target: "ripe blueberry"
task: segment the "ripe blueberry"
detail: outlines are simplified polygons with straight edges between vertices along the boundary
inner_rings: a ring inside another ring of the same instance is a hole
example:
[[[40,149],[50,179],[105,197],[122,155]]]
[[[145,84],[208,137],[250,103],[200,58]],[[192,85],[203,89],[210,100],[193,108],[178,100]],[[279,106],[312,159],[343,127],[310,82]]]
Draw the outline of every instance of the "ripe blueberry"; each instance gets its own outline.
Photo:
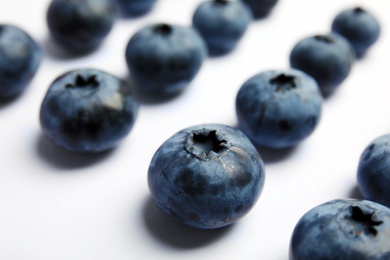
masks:
[[[110,0],[52,0],[47,11],[47,23],[52,37],[58,45],[71,52],[78,53],[84,53],[89,52],[97,48],[113,27],[114,22],[116,18],[116,9],[114,3]]]
[[[378,21],[372,14],[368,12],[364,9],[360,7],[354,8],[343,11],[336,16],[332,23],[332,31],[341,35],[345,37],[351,44],[353,46],[356,53],[357,57],[362,57],[368,48],[376,42],[379,37],[380,33],[380,25]]]
[[[352,47],[345,38],[337,34],[330,34],[326,35],[318,35],[305,38],[298,42],[291,51],[290,58],[290,63],[292,67],[303,71],[312,76],[317,82],[323,95],[324,96],[328,96],[335,91],[335,90],[349,74],[354,60],[354,53]]]
[[[129,133],[133,126],[138,110],[138,106],[131,93],[128,86],[116,77],[104,72],[93,69],[78,70],[71,71],[62,75],[55,80],[49,88],[41,106],[40,115],[40,120],[43,131],[58,145],[68,150],[83,152],[99,152],[112,148]]]
[[[154,24],[143,28],[132,36],[127,46],[125,56],[130,73],[136,84],[142,92],[152,96],[169,96],[177,93],[184,89],[195,76],[200,68],[206,55],[206,48],[202,39],[196,31],[192,28],[175,25],[163,24]]]
[[[212,0],[210,1],[204,1],[199,5],[194,13],[192,22],[194,27],[204,39],[207,45],[209,54],[212,55],[218,55],[227,53],[235,47],[244,34],[248,26],[252,19],[252,15],[250,10],[245,3],[240,1],[220,0]]]
[[[270,12],[274,7],[277,4],[278,0],[243,0],[250,8],[252,11],[254,17],[257,18],[262,18],[268,15]]]
[[[390,207],[390,133],[377,138],[371,142],[363,152],[360,158],[357,174],[358,185],[365,199],[366,198]]]
[[[263,162],[257,151],[246,136],[240,131],[225,125],[217,124],[205,124],[187,128],[177,133],[167,140],[156,152],[151,162],[148,173],[148,179],[149,187],[156,204],[163,212],[186,225],[201,229],[212,229],[229,225],[242,217],[250,210],[257,200],[262,190],[265,176]]]
[[[156,1],[157,0],[115,0],[119,10],[124,17],[135,17],[143,15],[150,11],[153,7]]]
[[[42,54],[40,49],[34,40],[25,32],[21,29],[12,25],[1,24],[0,27],[0,99],[6,99],[11,98],[19,94],[23,91],[34,76],[38,69],[41,61]]]
[[[323,259],[342,260],[371,259],[390,259],[390,249],[389,245],[390,233],[390,209],[374,202],[363,200],[333,200],[315,207],[306,213],[299,221],[295,227],[291,238],[290,249],[290,260],[304,260],[308,259],[315,260]]]
[[[271,148],[284,148],[296,145],[312,133],[317,125],[321,116],[322,98],[317,84],[313,78],[303,72],[293,69],[288,70],[276,70],[266,71],[258,74],[246,81],[239,91],[236,98],[236,112],[240,128],[251,140],[256,145]]]

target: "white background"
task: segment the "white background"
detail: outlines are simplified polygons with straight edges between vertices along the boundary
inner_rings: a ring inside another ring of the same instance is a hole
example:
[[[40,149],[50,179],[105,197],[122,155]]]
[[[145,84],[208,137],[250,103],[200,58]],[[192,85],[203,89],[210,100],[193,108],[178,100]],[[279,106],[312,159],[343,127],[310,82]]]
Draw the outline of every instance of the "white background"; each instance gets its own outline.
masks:
[[[133,130],[120,146],[111,152],[100,155],[77,155],[66,152],[56,147],[41,134],[38,116],[41,102],[50,83],[63,72],[77,68],[92,67],[104,70],[123,78],[128,73],[123,53],[127,42],[133,33],[144,25],[154,22],[164,22],[190,25],[193,11],[201,0],[159,0],[152,12],[138,19],[119,20],[101,47],[90,55],[79,58],[70,58],[62,55],[49,39],[45,18],[48,0],[0,0],[0,22],[18,25],[31,34],[44,50],[44,59],[36,76],[22,96],[12,102],[0,105],[0,260],[60,260],[188,259],[287,259],[290,235],[298,219],[311,208],[331,199],[357,196],[356,171],[360,155],[367,144],[380,135],[390,132],[390,72],[390,29],[390,1],[384,0],[351,1],[347,0],[281,0],[268,18],[253,22],[235,51],[225,56],[206,60],[200,72],[184,93],[169,102],[141,105],[138,118]],[[289,53],[296,42],[306,36],[328,32],[333,18],[339,11],[357,4],[365,7],[378,17],[383,29],[380,39],[363,59],[356,62],[350,74],[334,95],[324,102],[322,119],[314,133],[296,148],[284,153],[260,151],[266,165],[266,180],[263,192],[255,207],[239,222],[227,228],[211,231],[199,231],[182,226],[163,215],[155,207],[149,194],[146,175],[149,163],[156,149],[169,137],[183,128],[202,123],[221,123],[235,126],[237,122],[234,108],[235,96],[240,86],[250,77],[264,70],[288,68]]]

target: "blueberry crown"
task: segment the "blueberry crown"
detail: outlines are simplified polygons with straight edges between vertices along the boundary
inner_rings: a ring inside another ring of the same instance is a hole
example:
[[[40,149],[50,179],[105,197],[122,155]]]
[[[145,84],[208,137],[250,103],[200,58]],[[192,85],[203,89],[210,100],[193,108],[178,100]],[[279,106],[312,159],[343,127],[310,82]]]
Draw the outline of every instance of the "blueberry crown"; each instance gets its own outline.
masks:
[[[85,78],[79,74],[77,74],[76,77],[75,82],[72,84],[70,83],[65,86],[67,88],[84,88],[88,87],[95,88],[99,86],[100,84],[98,80],[96,75],[92,75]]]

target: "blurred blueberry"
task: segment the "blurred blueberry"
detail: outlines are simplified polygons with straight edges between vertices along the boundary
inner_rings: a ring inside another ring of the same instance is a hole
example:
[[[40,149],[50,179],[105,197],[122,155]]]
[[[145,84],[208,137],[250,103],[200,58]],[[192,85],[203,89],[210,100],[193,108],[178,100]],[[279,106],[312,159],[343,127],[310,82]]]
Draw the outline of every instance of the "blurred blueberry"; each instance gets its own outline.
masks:
[[[369,144],[362,154],[359,163],[357,174],[358,184],[364,198],[369,199],[390,207],[390,134],[388,134],[377,138]]]
[[[236,99],[236,112],[240,128],[251,140],[255,145],[270,148],[287,148],[296,145],[311,134],[316,127],[320,119],[322,106],[322,98],[317,84],[313,78],[303,72],[293,69],[287,70],[273,70],[260,73],[251,78],[243,84],[238,93]]]
[[[333,200],[315,207],[306,213],[299,221],[295,227],[291,238],[290,247],[290,260],[317,260],[321,259],[344,260],[371,259],[376,259],[381,260],[390,259],[390,249],[389,245],[390,237],[390,209],[374,202],[362,200],[352,200],[344,199],[342,200]]]
[[[42,55],[40,48],[36,43],[26,32],[19,28],[12,25],[2,24],[0,27],[0,99],[9,99],[21,93],[27,86],[36,73],[39,67],[41,61]]]
[[[209,55],[219,55],[228,53],[235,47],[244,34],[248,26],[252,19],[252,15],[250,10],[245,3],[240,1],[220,0],[203,1],[197,8],[194,13],[192,22],[194,27],[200,34],[206,42],[208,49]]]
[[[51,35],[55,42],[69,52],[80,54],[92,51],[98,47],[111,30],[114,24],[116,17],[116,11],[115,4],[110,0],[53,0],[50,4],[47,13],[47,22]]]
[[[292,67],[303,71],[312,76],[318,83],[323,96],[328,96],[334,92],[335,90],[349,74],[354,60],[354,53],[352,47],[345,38],[336,34],[329,34],[327,35],[318,35],[305,38],[298,42],[291,51],[290,58],[290,63]]]
[[[166,24],[155,24],[143,28],[134,34],[129,41],[125,53],[127,64],[133,79],[142,91],[152,96],[170,96],[179,92],[184,89],[195,76],[200,69],[206,54],[206,48],[202,39],[196,31],[192,28]]]
[[[256,149],[242,132],[228,126],[217,124],[205,124],[187,128],[177,133],[167,140],[156,152],[151,162],[148,173],[148,181],[150,190],[157,206],[165,213],[183,224],[200,229],[213,229],[229,225],[244,216],[253,206],[259,197],[263,187],[265,176],[263,162]]]
[[[368,12],[364,9],[360,7],[355,8],[346,10],[339,13],[333,21],[332,26],[332,32],[338,33],[346,38],[351,44],[353,46],[356,53],[357,57],[362,57],[368,48],[376,42],[379,37],[380,33],[380,25],[378,21],[372,14]]]
[[[58,145],[68,150],[80,152],[99,152],[112,148],[128,134],[132,128],[136,118],[138,110],[138,106],[132,95],[128,86],[116,77],[104,72],[93,69],[78,70],[71,71],[62,75],[55,80],[49,88],[41,106],[40,115],[40,120],[43,131]]]
[[[276,4],[277,4],[278,0],[243,0],[250,8],[252,11],[254,18],[258,19],[259,18],[263,18],[269,14]]]
[[[137,17],[145,14],[149,12],[153,7],[156,2],[156,0],[115,0],[116,3],[118,7],[120,13],[125,17]]]

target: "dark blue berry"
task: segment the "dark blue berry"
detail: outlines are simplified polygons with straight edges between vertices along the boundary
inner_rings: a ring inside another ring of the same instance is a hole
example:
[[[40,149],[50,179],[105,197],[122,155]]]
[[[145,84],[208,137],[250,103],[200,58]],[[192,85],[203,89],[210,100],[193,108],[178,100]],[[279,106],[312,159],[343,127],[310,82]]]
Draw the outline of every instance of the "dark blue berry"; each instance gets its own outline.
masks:
[[[12,25],[4,25],[0,25],[0,99],[6,99],[11,98],[21,93],[27,86],[38,70],[41,60],[42,54],[40,48],[36,43],[26,32],[19,28]]]
[[[212,229],[229,225],[244,216],[253,206],[257,200],[262,190],[265,176],[263,162],[257,151],[246,136],[238,130],[224,125],[216,124],[206,124],[187,128],[177,133],[167,140],[156,152],[151,162],[148,173],[148,181],[150,190],[157,205],[163,212],[186,225],[201,229]]]
[[[320,120],[322,104],[322,98],[317,84],[313,78],[306,74],[297,70],[292,69],[288,70],[275,70],[263,72],[258,74],[246,81],[239,91],[236,98],[236,111],[240,128],[251,140],[255,145],[270,148],[286,148],[296,145],[312,133]]]
[[[120,142],[131,130],[135,121],[138,110],[138,106],[132,95],[128,86],[116,77],[104,72],[93,69],[86,69],[82,70],[77,70],[66,73],[57,78],[50,87],[42,103],[40,113],[40,120],[43,131],[58,145],[68,150],[82,152],[99,152],[112,148]]]
[[[248,26],[252,19],[252,15],[250,10],[247,5],[240,1],[220,0],[212,0],[203,2],[198,6],[193,16],[192,22],[194,27],[200,34],[206,42],[208,49],[210,55],[218,55],[227,53],[234,49],[237,44],[244,34]]]
[[[116,3],[118,7],[119,12],[125,17],[135,17],[143,15],[149,12],[153,7],[156,2],[156,0],[114,0]]]
[[[243,0],[250,8],[252,11],[254,17],[257,18],[263,18],[269,14],[276,4],[277,4],[278,0]]]

